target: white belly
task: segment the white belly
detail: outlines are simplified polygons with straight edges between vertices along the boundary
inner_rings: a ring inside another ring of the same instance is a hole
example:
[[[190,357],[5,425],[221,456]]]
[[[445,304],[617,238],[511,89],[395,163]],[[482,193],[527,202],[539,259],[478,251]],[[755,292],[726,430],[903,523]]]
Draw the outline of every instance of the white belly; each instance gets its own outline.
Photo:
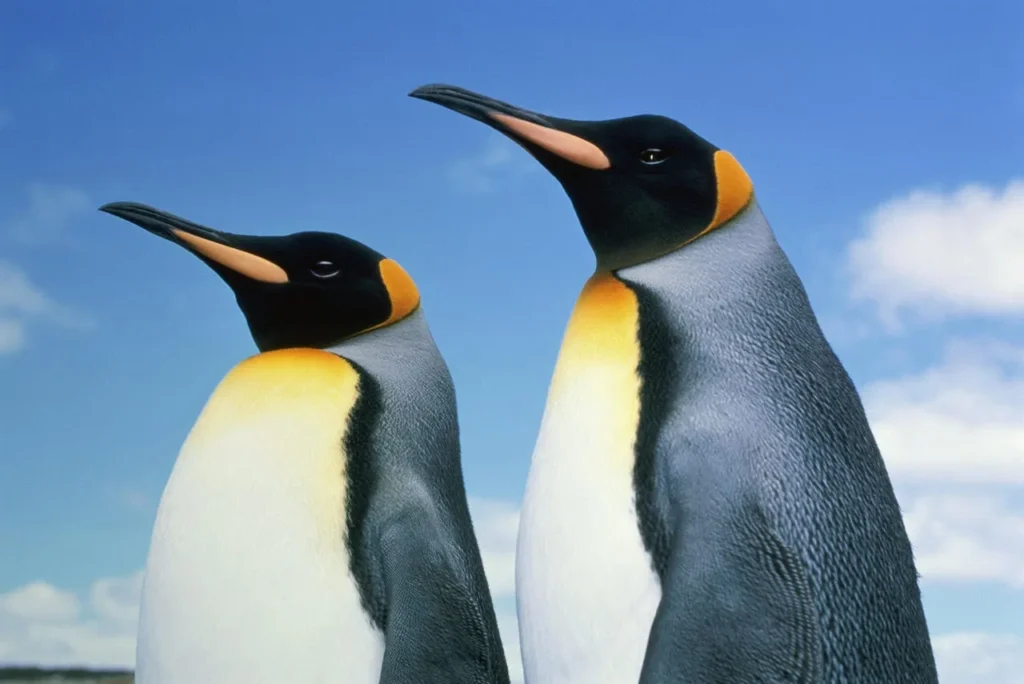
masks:
[[[650,630],[661,595],[660,583],[640,537],[632,488],[633,450],[639,403],[629,398],[636,397],[635,318],[629,318],[629,297],[606,282],[585,289],[569,327],[556,370],[533,459],[522,508],[517,557],[517,598],[525,676],[529,684],[634,684],[638,680]]]
[[[381,668],[383,637],[364,614],[346,554],[344,519],[344,459],[341,450],[344,421],[354,397],[349,376],[330,361],[285,359],[224,379],[182,449],[163,496],[153,534],[143,592],[137,653],[137,681],[141,684],[247,684],[293,682],[348,684],[376,684]],[[316,384],[326,382],[343,381],[332,397]]]

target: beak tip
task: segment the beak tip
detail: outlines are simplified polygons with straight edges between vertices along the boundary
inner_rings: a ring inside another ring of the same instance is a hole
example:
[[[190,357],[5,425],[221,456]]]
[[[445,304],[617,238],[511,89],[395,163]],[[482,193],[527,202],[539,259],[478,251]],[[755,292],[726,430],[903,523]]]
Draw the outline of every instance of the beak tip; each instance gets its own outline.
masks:
[[[118,201],[104,204],[98,208],[98,211],[124,218],[125,214],[147,209],[149,207],[133,202]]]
[[[430,83],[416,88],[407,95],[411,97],[434,103],[448,109],[477,120],[508,134],[505,126],[495,125],[494,114],[501,114],[547,127],[553,126],[548,118],[536,113],[457,86],[440,83]]]
[[[438,93],[438,91],[451,90],[451,87],[441,84],[432,83],[417,87],[408,93],[408,97],[431,101]]]

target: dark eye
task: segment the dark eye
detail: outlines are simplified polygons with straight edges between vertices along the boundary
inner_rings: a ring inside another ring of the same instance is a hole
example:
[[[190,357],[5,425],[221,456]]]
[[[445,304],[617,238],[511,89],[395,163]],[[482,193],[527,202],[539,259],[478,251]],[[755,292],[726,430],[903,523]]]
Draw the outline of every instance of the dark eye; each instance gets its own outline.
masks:
[[[641,162],[648,165],[655,165],[664,162],[668,157],[668,153],[658,148],[649,148],[641,151],[640,158]]]
[[[311,267],[310,271],[315,276],[319,278],[330,278],[340,274],[340,268],[335,265],[332,261],[326,260],[321,260]]]

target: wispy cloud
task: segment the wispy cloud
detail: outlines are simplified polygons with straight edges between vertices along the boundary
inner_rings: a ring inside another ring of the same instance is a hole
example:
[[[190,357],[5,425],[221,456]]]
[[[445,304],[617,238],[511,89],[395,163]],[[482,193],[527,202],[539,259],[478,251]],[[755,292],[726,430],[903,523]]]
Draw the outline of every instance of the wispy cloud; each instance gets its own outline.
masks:
[[[53,302],[27,278],[25,274],[11,264],[0,261],[0,354],[10,354],[21,350],[25,346],[27,339],[26,329],[31,319],[45,317],[54,307]]]
[[[0,356],[14,353],[21,350],[25,345],[25,333],[23,321],[6,317],[0,314]]]
[[[12,239],[27,245],[44,245],[59,242],[67,236],[65,232],[74,219],[91,208],[90,197],[83,190],[69,186],[40,183],[33,183],[28,186],[25,206],[5,221],[5,231]]]
[[[36,322],[44,322],[79,329],[87,329],[93,326],[93,321],[84,315],[57,304],[29,279],[23,271],[9,262],[0,261],[0,355],[12,354],[21,350],[26,346],[28,339],[28,328]]]
[[[523,174],[528,173],[537,165],[517,145],[501,134],[494,133],[488,139],[485,145],[477,154],[456,160],[448,170],[447,177],[456,191],[467,193],[490,193],[498,189],[502,184],[514,181]]]
[[[2,130],[8,126],[13,122],[13,115],[9,109],[4,108],[0,107],[0,130]]]
[[[147,493],[137,486],[127,485],[112,485],[107,488],[107,493],[111,500],[121,507],[130,511],[138,513],[151,513],[154,507],[154,501]]]

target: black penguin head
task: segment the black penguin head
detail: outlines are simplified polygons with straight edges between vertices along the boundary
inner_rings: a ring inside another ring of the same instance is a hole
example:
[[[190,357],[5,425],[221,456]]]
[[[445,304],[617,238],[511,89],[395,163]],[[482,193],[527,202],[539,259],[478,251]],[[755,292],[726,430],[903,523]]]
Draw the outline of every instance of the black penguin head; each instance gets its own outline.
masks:
[[[236,235],[214,230],[138,203],[117,202],[101,207],[101,211],[123,218],[192,252],[219,274],[233,290],[258,348],[263,352],[292,347],[327,348],[347,338],[394,323],[414,311],[420,303],[416,285],[401,266],[359,242],[333,233],[305,232],[275,237]]]
[[[602,121],[578,121],[541,115],[457,87],[430,84],[415,90],[409,95],[438,104],[478,120],[507,135],[531,153],[561,183],[572,202],[601,270],[612,270],[648,261],[680,247],[733,219],[750,201],[753,194],[752,182],[736,160],[678,122],[663,116],[645,115]]]

